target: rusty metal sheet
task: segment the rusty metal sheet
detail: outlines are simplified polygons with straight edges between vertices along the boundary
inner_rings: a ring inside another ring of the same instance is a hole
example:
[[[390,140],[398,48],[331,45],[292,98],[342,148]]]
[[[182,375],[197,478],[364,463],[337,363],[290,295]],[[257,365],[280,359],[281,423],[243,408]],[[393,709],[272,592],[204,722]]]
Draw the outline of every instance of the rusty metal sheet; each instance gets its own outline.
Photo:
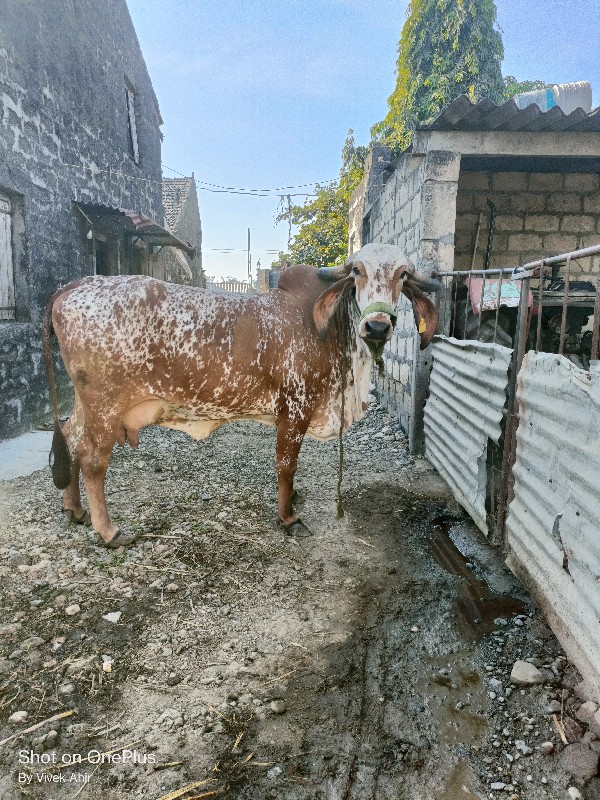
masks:
[[[102,231],[106,231],[113,235],[117,235],[124,231],[137,233],[140,237],[144,237],[149,243],[181,249],[191,257],[195,257],[196,249],[189,243],[183,241],[153,220],[137,211],[98,204],[79,202],[73,203],[80,208],[95,227]]]
[[[439,336],[431,346],[433,353],[433,366],[430,383],[430,395],[425,408],[425,455],[449,485],[456,499],[467,511],[484,534],[488,533],[485,504],[487,481],[486,463],[488,438],[498,443],[501,433],[500,425],[506,400],[507,376],[512,350],[503,346]]]
[[[578,368],[565,357],[549,354],[529,352],[525,357],[518,379],[519,425],[517,433],[514,498],[509,508],[507,531],[509,554],[508,562],[534,596],[562,644],[600,700],[600,445],[600,362],[593,362],[590,373]]]

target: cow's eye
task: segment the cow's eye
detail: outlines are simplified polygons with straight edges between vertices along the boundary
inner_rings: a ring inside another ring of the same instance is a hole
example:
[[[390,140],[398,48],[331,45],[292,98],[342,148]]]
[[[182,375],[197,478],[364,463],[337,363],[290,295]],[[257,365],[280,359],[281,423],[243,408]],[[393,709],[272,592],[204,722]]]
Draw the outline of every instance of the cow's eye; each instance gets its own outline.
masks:
[[[352,270],[352,274],[356,276],[360,275],[360,271],[358,267],[354,267]]]

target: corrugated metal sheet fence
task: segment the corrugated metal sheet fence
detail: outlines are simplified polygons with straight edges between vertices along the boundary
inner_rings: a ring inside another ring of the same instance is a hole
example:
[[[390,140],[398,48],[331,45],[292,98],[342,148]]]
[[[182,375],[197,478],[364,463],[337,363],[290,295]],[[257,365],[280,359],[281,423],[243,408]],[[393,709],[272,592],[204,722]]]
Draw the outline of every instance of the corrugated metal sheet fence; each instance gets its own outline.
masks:
[[[533,594],[563,646],[586,679],[593,695],[600,701],[600,383],[600,274],[597,278],[595,296],[580,299],[569,287],[570,260],[600,253],[600,245],[519,268],[512,276],[522,282],[518,312],[514,327],[514,349],[476,341],[438,337],[432,346],[433,358],[429,398],[425,410],[426,455],[451,487],[455,496],[486,535],[491,528],[508,552],[508,564]],[[557,354],[539,352],[543,327],[542,311],[548,305],[552,324],[561,326]],[[562,300],[557,304],[554,291],[543,290],[544,267],[566,261]],[[503,439],[499,482],[490,482],[490,441],[497,447]],[[589,357],[580,334],[585,319],[592,324]],[[490,502],[490,485],[498,495],[496,520]],[[529,289],[531,277],[540,281],[532,299]],[[590,364],[589,372],[580,366]]]
[[[430,395],[425,408],[425,437],[426,455],[452,489],[455,496],[484,533],[488,534],[488,513],[493,509],[485,509],[488,484],[487,456],[489,439],[499,445],[512,350],[501,345],[439,337],[432,346],[433,364],[430,381]]]
[[[590,372],[580,369],[563,356],[530,352],[525,357],[517,382],[519,421],[514,479],[514,498],[510,506],[506,527],[509,552],[508,563],[533,594],[568,653],[600,699],[600,361],[593,362]]]

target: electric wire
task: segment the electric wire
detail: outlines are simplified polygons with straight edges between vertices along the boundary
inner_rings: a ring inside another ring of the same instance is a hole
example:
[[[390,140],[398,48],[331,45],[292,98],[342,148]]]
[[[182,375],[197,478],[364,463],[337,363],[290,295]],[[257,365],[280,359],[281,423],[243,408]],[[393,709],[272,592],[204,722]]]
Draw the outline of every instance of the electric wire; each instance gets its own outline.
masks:
[[[318,182],[286,187],[263,189],[239,189],[235,187],[227,187],[193,179],[199,190],[213,193],[242,195],[256,197],[278,197],[277,193],[288,189],[308,187],[317,185],[324,186],[335,181]],[[96,175],[108,175],[118,180],[123,178],[148,184],[163,185],[163,179],[157,180],[151,178],[135,176],[116,168],[103,169],[95,166],[90,166],[61,162],[62,166],[68,167],[92,173],[92,178]],[[292,197],[315,197],[316,193],[298,192],[288,195]],[[183,177],[189,177],[163,164],[164,168]]]

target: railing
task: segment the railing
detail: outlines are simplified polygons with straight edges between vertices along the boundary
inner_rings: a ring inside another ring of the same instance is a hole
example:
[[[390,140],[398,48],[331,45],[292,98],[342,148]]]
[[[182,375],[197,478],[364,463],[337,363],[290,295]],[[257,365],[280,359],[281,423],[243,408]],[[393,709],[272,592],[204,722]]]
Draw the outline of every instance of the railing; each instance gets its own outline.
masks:
[[[228,292],[229,293],[238,293],[249,294],[255,292],[251,284],[245,281],[229,280],[230,281],[212,282],[207,283],[207,289],[211,290]]]
[[[497,497],[491,499],[496,510],[496,540],[503,542],[508,506],[513,496],[512,469],[515,463],[518,416],[516,397],[516,381],[527,348],[539,352],[554,352],[564,356],[583,369],[588,369],[591,361],[598,359],[600,332],[600,268],[590,281],[573,279],[572,262],[600,255],[600,244],[594,246],[536,261],[515,268],[440,272],[434,277],[441,278],[443,287],[436,297],[441,331],[455,338],[497,343],[513,349],[509,371],[504,433]],[[535,335],[531,323],[536,316]],[[564,265],[564,273],[559,275],[560,265]]]

